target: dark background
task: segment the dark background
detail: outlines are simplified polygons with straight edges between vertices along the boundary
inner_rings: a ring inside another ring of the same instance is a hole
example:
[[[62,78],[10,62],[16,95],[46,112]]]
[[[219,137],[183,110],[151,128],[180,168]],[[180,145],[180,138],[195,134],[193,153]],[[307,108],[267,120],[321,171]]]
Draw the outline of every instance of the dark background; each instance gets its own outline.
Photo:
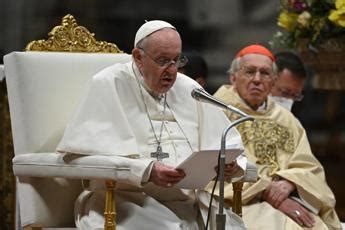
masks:
[[[62,17],[67,14],[72,14],[76,19],[78,24],[86,27],[95,34],[96,39],[116,43],[118,47],[127,53],[131,52],[136,31],[145,20],[161,19],[169,22],[177,28],[181,35],[183,42],[183,49],[188,51],[195,50],[201,53],[208,64],[209,71],[206,89],[212,93],[220,86],[228,82],[226,71],[232,58],[240,48],[251,43],[260,43],[268,46],[269,41],[278,28],[276,24],[279,11],[279,1],[263,0],[215,0],[211,1],[205,0],[149,0],[143,1],[131,0],[16,0],[0,0],[0,56],[15,51],[23,50],[29,41],[47,38],[47,33],[55,26],[61,24]],[[345,102],[344,91],[314,89],[312,82],[313,76],[313,69],[309,68],[310,76],[305,89],[305,98],[294,105],[293,111],[306,129],[313,152],[325,168],[327,180],[337,199],[336,209],[340,218],[345,222],[345,187],[342,182],[343,169],[345,168],[344,152],[345,148]],[[0,148],[0,207],[5,207],[0,209],[0,227],[13,222],[13,194],[9,185],[13,185],[13,180],[9,171],[9,163],[13,153],[6,148]],[[3,84],[0,90],[4,91]],[[0,140],[4,141],[3,134]]]

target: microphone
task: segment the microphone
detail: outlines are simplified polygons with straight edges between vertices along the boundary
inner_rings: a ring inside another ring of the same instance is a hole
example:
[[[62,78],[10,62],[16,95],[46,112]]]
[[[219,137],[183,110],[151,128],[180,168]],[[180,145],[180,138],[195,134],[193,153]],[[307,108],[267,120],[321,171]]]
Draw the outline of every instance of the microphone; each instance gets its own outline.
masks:
[[[230,105],[226,105],[225,103],[218,99],[212,96],[203,89],[201,88],[196,88],[192,90],[191,95],[195,100],[212,104],[213,105],[217,106],[223,109],[228,110],[232,112],[236,113],[244,117],[248,117],[248,115],[242,111]]]

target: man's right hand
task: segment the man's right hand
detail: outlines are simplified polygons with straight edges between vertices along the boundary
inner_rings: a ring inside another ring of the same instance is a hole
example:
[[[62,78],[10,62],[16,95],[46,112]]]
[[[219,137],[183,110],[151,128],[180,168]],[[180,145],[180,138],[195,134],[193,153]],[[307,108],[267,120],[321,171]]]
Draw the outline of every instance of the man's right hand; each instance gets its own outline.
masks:
[[[274,208],[278,208],[285,199],[288,198],[291,192],[296,189],[296,186],[291,182],[287,180],[283,179],[279,180],[273,180],[269,186],[266,189],[263,194],[263,195],[262,199],[266,201],[271,204]]]
[[[153,163],[154,164],[152,168],[150,176],[149,181],[159,186],[166,187],[170,187],[177,183],[182,179],[185,177],[185,173],[181,170],[177,170],[173,167],[164,164],[158,161]]]
[[[282,202],[278,208],[278,210],[282,211],[284,213],[292,219],[301,226],[304,226],[310,228],[314,226],[315,222],[315,221],[311,213],[299,203],[290,198],[287,198]]]

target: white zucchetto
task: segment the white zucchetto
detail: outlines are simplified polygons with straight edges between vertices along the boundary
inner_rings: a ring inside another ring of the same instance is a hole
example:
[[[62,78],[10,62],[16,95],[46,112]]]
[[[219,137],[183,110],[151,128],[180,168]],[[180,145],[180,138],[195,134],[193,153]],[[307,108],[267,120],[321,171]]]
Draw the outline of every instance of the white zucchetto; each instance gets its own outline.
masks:
[[[136,47],[137,43],[141,40],[154,32],[155,32],[164,28],[171,28],[176,30],[176,28],[169,23],[161,20],[151,20],[153,21],[148,21],[141,26],[138,30],[136,34],[134,43],[134,47]]]

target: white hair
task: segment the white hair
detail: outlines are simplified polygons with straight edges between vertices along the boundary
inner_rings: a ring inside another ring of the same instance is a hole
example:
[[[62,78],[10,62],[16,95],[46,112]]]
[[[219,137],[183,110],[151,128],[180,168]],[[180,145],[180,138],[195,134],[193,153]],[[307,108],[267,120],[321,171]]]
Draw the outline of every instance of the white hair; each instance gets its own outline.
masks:
[[[236,73],[240,70],[241,66],[242,57],[238,57],[234,59],[231,64],[230,67],[227,72],[228,73],[231,75],[235,74]],[[272,62],[272,67],[273,75],[276,76],[278,72],[278,70],[277,66],[275,62]]]

